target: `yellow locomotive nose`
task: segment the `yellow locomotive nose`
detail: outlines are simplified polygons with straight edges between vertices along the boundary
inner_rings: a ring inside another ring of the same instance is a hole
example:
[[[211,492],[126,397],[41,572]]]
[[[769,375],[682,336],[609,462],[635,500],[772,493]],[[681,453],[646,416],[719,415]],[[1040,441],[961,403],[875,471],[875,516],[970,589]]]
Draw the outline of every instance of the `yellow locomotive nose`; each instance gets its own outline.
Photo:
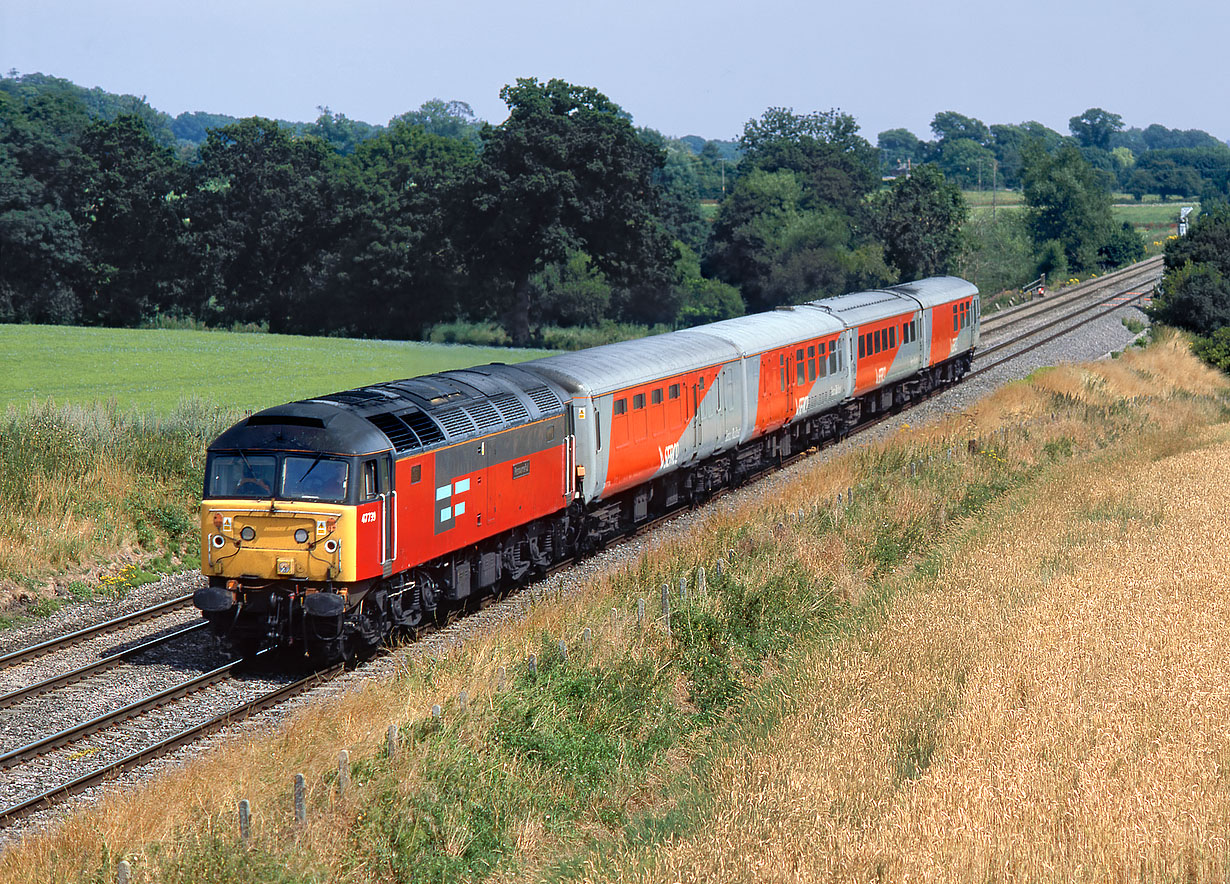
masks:
[[[285,580],[334,581],[347,580],[346,571],[353,571],[353,562],[347,562],[345,555],[354,544],[347,544],[343,535],[352,520],[346,518],[344,507],[315,504],[281,504],[275,509],[253,507],[250,501],[229,501],[209,500],[202,508],[202,569],[206,576],[250,580]]]

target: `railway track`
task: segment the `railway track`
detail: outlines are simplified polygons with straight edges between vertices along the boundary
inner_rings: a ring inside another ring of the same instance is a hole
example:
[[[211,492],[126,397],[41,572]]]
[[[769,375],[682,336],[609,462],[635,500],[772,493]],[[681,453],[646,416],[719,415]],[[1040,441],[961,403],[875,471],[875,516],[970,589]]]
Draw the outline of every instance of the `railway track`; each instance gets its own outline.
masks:
[[[983,316],[981,322],[981,333],[985,336],[1028,321],[1042,315],[1052,313],[1095,296],[1099,292],[1112,287],[1121,287],[1133,280],[1154,280],[1161,277],[1163,257],[1159,255],[1107,274],[1095,280],[1090,280],[1062,290],[1057,293]]]
[[[331,669],[310,674],[296,681],[266,692],[255,698],[235,706],[202,722],[183,729],[171,736],[75,778],[57,784],[0,811],[0,829],[31,813],[51,806],[71,796],[103,783],[125,771],[133,769],[215,732],[226,726],[281,703],[339,675],[344,668],[339,664]],[[228,674],[246,661],[234,661],[226,666],[204,674],[201,679],[223,677],[222,669]],[[112,720],[104,723],[96,721],[84,723],[81,728],[95,726],[95,732],[116,722]],[[157,698],[152,697],[143,702],[157,705]],[[120,715],[125,710],[117,710],[113,715]],[[59,734],[46,741],[58,739]]]
[[[180,595],[136,611],[19,649],[0,656],[0,671],[15,665],[55,651],[62,650],[98,636],[114,632],[185,609],[191,605],[192,593]]]
[[[1038,309],[998,315],[1013,321],[995,325],[995,332],[1043,314],[1052,314],[1083,299],[1093,299],[1091,304],[1079,306],[979,352],[973,371],[966,375],[967,379],[1009,362],[1110,313],[1141,300],[1144,294],[1133,291],[1141,279],[1150,280],[1160,273],[1160,262],[1142,262],[1068,297],[1050,299]],[[61,781],[0,810],[0,828],[179,748],[264,709],[268,709],[341,674],[342,665],[323,672],[314,673],[233,705],[224,711],[79,776]],[[253,661],[232,660],[177,685],[0,754],[0,769],[15,769],[61,748],[235,677],[239,670]],[[192,596],[183,595],[124,616],[0,656],[0,669],[188,606]],[[207,624],[201,622],[0,696],[0,708],[11,706],[124,663],[155,646],[199,630]],[[687,508],[664,515],[607,544],[609,548],[636,538],[687,513]],[[860,432],[894,416],[892,411],[866,420],[855,431]],[[554,565],[542,579],[548,579],[576,565],[576,559]],[[1019,345],[1026,345],[996,360],[980,365],[989,355]],[[1136,281],[1136,286],[1098,295],[1107,288],[1126,280]],[[811,452],[798,452],[785,462],[790,464]],[[752,482],[772,473],[771,469],[752,478]],[[498,599],[486,599],[480,608],[496,603]],[[1107,307],[1107,301],[1117,298],[1127,299]],[[714,494],[713,500],[729,492]]]

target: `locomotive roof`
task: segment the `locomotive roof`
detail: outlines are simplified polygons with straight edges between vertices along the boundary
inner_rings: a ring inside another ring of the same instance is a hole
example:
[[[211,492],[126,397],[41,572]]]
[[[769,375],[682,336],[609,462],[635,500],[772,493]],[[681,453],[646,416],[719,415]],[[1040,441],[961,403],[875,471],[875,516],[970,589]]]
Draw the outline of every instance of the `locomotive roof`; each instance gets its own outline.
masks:
[[[779,308],[774,311],[720,321],[697,327],[695,331],[723,338],[733,344],[744,355],[753,354],[807,340],[844,331],[844,324],[828,313],[807,305]]]
[[[499,363],[371,385],[269,408],[230,428],[211,445],[210,449],[285,449],[290,448],[353,455],[393,450],[406,452],[450,444],[564,412],[562,391],[549,381],[518,367]]]
[[[740,353],[730,341],[696,330],[682,330],[645,338],[609,344],[580,351],[559,354],[519,364],[526,369],[554,380],[572,395],[598,395],[716,364],[738,359]]]

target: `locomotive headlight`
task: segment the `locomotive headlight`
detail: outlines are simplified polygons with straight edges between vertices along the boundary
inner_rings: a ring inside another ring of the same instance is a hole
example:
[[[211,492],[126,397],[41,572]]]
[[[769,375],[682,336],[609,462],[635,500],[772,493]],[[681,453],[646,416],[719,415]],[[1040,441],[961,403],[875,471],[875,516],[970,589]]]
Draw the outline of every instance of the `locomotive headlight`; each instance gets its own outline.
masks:
[[[225,538],[219,534],[213,534],[210,538],[210,544],[217,549],[221,549],[225,544]]]
[[[303,528],[298,528],[294,533],[294,539],[297,543],[302,544],[306,543],[309,538],[309,534],[307,530]]]
[[[325,551],[330,554],[336,553],[339,546],[338,541],[333,539],[325,540],[324,547]]]
[[[241,539],[247,542],[250,542],[255,539],[256,534],[254,530],[251,526],[246,526],[241,530],[240,535]]]

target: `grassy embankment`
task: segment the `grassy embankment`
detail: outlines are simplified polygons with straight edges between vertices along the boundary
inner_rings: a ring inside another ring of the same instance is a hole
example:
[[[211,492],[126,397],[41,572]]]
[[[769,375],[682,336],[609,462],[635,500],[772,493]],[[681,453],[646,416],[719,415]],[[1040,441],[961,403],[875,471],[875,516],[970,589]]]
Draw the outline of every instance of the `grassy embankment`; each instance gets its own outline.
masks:
[[[611,571],[579,598],[540,601],[525,620],[435,661],[406,661],[396,675],[302,712],[278,732],[231,740],[137,794],[115,796],[0,855],[0,882],[109,880],[120,857],[129,857],[140,881],[605,880],[1050,880],[1222,878],[1230,867],[1230,734],[1230,673],[1221,636],[1230,605],[1221,585],[1228,558],[1230,383],[1192,358],[1183,339],[1166,337],[1149,349],[1095,365],[1057,368],[1005,388],[967,413],[821,464],[813,463],[740,509],[720,508],[685,536],[664,536],[638,564]],[[675,608],[668,636],[656,608],[657,586],[687,577],[693,593]],[[311,814],[305,829],[294,826],[288,791],[295,771],[308,775]],[[355,759],[354,784],[345,799],[336,796],[335,758],[342,747]],[[235,835],[235,806],[242,797],[254,805],[254,839],[244,847]],[[392,759],[382,749],[387,724],[399,725],[402,747]],[[634,611],[641,595],[649,599],[647,624],[639,628]],[[832,505],[847,485],[857,488],[853,507]],[[707,592],[695,590],[700,566],[708,570]],[[507,666],[508,686],[494,690],[499,666]],[[426,716],[433,702],[445,707],[440,723]],[[523,662],[537,653],[537,675]]]
[[[51,581],[57,579],[59,600],[118,590],[180,565],[192,566],[196,546],[194,513],[202,483],[204,446],[243,413],[284,402],[374,382],[494,361],[512,362],[534,357],[538,352],[413,343],[175,330],[136,330],[0,325],[0,570],[0,601],[27,596],[34,602],[31,613],[46,613],[58,604]],[[141,565],[118,578],[114,573],[118,561]]]

